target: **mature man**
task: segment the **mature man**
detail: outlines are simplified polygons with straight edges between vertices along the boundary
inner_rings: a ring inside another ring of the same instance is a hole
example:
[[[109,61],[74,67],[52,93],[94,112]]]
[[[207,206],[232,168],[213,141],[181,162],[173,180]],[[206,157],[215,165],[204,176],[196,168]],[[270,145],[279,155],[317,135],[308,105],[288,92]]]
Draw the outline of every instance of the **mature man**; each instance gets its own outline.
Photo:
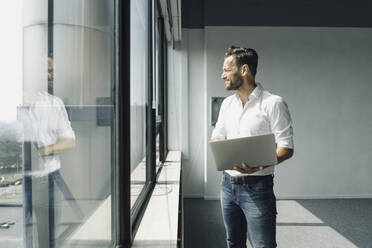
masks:
[[[25,200],[29,197],[26,195],[32,193],[32,201],[24,204],[25,210],[29,211],[25,216],[25,232],[32,233],[36,228],[37,232],[37,239],[33,239],[37,247],[55,247],[56,243],[55,234],[51,235],[48,233],[53,230],[57,230],[57,224],[61,215],[62,200],[62,196],[61,192],[50,187],[50,183],[59,185],[62,179],[60,173],[61,165],[60,154],[75,147],[75,133],[72,128],[63,101],[59,98],[46,92],[25,93],[25,106],[19,109],[18,119],[23,125],[24,137],[24,141],[32,144],[33,155],[32,160],[32,170],[24,171],[24,177],[32,179],[32,191],[25,192]],[[52,229],[50,227],[49,215],[52,210],[54,213],[54,225]],[[29,240],[25,239],[25,247],[31,244]],[[34,221],[30,214],[34,211]],[[53,207],[51,207],[50,200],[53,200]]]
[[[34,239],[34,246],[39,247],[55,247],[56,243],[55,234],[49,232],[58,230],[57,225],[61,215],[62,203],[62,195],[60,191],[54,189],[54,185],[59,186],[63,194],[65,189],[61,189],[62,179],[60,172],[61,166],[60,154],[75,147],[75,133],[72,128],[64,103],[60,98],[41,90],[39,91],[26,91],[24,94],[24,107],[20,108],[18,114],[18,119],[23,125],[24,137],[24,141],[32,144],[32,166],[31,170],[24,170],[24,177],[32,180],[32,190],[25,192],[25,199],[29,199],[28,194],[32,194],[32,201],[24,201],[25,215],[25,233],[32,233],[36,228],[37,234],[37,239]],[[48,89],[53,85],[53,60],[48,57]],[[29,240],[25,239],[25,247],[32,245]],[[54,220],[49,219],[49,214],[53,211],[54,215]],[[50,229],[50,224],[55,225]],[[34,218],[31,216],[34,212]]]
[[[263,89],[262,85],[255,81],[258,57],[256,51],[250,48],[233,47],[228,48],[225,56],[221,78],[225,81],[225,90],[236,90],[235,94],[228,97],[222,103],[216,127],[213,131],[212,136],[213,141],[274,133],[277,146],[277,154],[278,164],[289,158],[293,155],[293,132],[290,114],[287,106],[282,97],[270,93]],[[265,166],[251,167],[243,162],[241,165],[232,165],[234,169],[224,171],[221,189],[221,205],[227,236],[227,244],[229,248],[246,247],[247,233],[248,231],[250,242],[254,248],[269,248],[276,247],[276,200],[273,189],[274,166]]]

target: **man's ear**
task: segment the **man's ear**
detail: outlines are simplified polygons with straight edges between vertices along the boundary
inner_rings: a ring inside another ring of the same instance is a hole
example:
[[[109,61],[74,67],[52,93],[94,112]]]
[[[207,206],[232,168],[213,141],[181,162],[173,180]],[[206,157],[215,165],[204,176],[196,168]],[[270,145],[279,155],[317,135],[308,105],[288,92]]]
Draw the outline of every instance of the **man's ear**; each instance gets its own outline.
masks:
[[[251,75],[251,73],[248,65],[246,64],[245,64],[241,66],[241,72],[242,76]]]

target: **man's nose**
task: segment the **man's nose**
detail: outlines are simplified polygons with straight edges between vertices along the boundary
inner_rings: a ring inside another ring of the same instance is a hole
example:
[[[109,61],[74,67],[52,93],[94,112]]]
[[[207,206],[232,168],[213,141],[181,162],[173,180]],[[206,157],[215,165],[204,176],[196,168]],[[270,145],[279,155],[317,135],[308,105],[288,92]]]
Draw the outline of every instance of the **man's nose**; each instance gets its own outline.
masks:
[[[222,73],[221,75],[221,79],[223,79],[223,81],[226,77],[225,73]]]

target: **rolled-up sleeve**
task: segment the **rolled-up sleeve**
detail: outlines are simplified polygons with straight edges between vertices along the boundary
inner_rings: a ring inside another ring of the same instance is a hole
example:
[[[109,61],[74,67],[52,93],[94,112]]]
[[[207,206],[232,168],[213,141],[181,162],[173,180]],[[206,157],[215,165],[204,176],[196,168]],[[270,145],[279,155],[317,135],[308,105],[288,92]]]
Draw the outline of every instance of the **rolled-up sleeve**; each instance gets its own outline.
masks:
[[[227,134],[225,126],[225,118],[224,114],[225,114],[224,108],[225,108],[224,102],[223,102],[219,111],[219,114],[217,122],[215,127],[212,133],[211,138],[212,139],[217,138],[222,139],[226,139]]]
[[[62,101],[58,99],[58,105],[56,113],[56,121],[58,121],[57,128],[56,132],[58,139],[67,138],[75,139],[75,134],[71,126],[66,109]]]
[[[270,124],[273,134],[274,132],[276,142],[278,147],[284,147],[292,149],[294,148],[293,139],[293,131],[292,122],[289,110],[287,105],[283,98],[279,97],[274,100],[269,109]]]

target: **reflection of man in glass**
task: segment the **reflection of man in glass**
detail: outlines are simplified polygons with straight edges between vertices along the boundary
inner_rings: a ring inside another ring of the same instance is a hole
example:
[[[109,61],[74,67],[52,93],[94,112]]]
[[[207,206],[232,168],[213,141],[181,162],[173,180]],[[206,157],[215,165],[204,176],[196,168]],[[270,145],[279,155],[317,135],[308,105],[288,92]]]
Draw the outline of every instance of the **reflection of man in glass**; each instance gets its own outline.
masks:
[[[43,176],[60,169],[60,160],[58,154],[75,146],[75,135],[73,131],[65,108],[62,100],[55,96],[51,95],[46,92],[39,92],[31,97],[34,102],[25,108],[21,116],[24,129],[24,133],[25,141],[30,141],[38,151],[40,157],[38,167],[33,166],[31,174],[35,176]]]
[[[60,201],[54,190],[53,181],[59,180],[60,175],[59,170],[61,166],[60,158],[58,154],[75,146],[75,135],[73,131],[64,105],[61,99],[46,92],[29,93],[25,92],[25,99],[26,107],[22,108],[19,114],[19,118],[23,125],[25,142],[30,142],[36,152],[32,152],[32,169],[29,171],[25,171],[25,176],[32,176],[32,205],[35,215],[38,241],[36,247],[54,247],[54,240],[49,241],[49,232],[55,230],[53,222],[51,231],[50,226],[49,211],[53,211],[56,219],[59,215]],[[52,76],[51,71],[48,71],[48,82],[51,82]],[[29,216],[25,216],[26,223],[31,223],[32,221]],[[48,67],[51,67],[52,60],[50,58],[48,62]],[[25,194],[30,193],[26,189]],[[49,184],[52,183],[52,188]]]

